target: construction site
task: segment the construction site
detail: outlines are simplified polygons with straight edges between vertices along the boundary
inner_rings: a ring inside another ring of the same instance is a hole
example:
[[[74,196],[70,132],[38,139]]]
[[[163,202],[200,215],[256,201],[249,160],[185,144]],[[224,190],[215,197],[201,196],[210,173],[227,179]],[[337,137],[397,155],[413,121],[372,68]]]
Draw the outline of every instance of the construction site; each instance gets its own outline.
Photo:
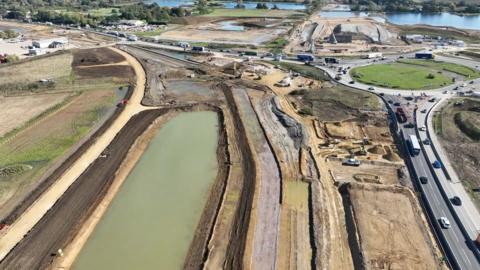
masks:
[[[173,203],[161,200],[170,193],[182,191],[160,186],[166,193],[154,202],[175,210],[178,205],[200,208],[197,216],[175,226],[179,230],[146,230],[145,223],[131,216],[122,234],[139,233],[144,239],[171,236],[182,245],[170,245],[175,251],[170,269],[445,269],[440,250],[428,227],[403,159],[391,133],[386,106],[376,95],[351,89],[331,81],[302,75],[268,61],[245,61],[241,58],[209,54],[188,55],[162,50],[155,46],[132,44],[81,50],[67,50],[44,57],[65,67],[52,74],[31,74],[30,78],[16,77],[14,68],[31,64],[40,67],[44,58],[25,60],[0,71],[8,80],[1,85],[3,103],[9,98],[7,114],[23,116],[0,124],[1,139],[0,152],[5,159],[0,159],[2,185],[0,247],[0,269],[88,269],[88,253],[104,258],[103,268],[130,269],[134,266],[153,269],[165,267],[153,248],[127,249],[128,256],[119,244],[87,251],[112,230],[102,229],[102,223],[116,207],[116,199],[125,193],[135,169],[142,168],[142,155],[154,147],[154,137],[180,116],[202,111],[214,113],[214,124],[198,125],[198,129],[211,128],[208,138],[216,138],[211,167],[213,177],[202,188],[204,196],[194,203],[189,197]],[[58,138],[60,130],[70,130],[57,125],[69,121],[83,124],[76,134]],[[182,156],[171,153],[168,158],[177,161],[171,169],[189,171],[191,167],[182,165]],[[330,33],[317,30],[318,22],[308,40],[323,40]],[[192,130],[182,136],[185,145],[199,133]],[[33,137],[42,142],[42,148],[28,148]],[[396,38],[382,35],[377,40],[396,43]],[[157,222],[178,217],[174,210]],[[43,156],[46,145],[55,156]],[[141,265],[128,261],[128,257],[139,258]],[[83,120],[70,120],[66,117],[79,117]],[[377,24],[369,22],[368,31]],[[176,234],[181,230],[188,230],[187,234]]]
[[[396,53],[409,51],[422,48],[420,44],[408,43],[401,39],[400,30],[396,27],[385,22],[385,19],[377,17],[325,17],[319,14],[313,14],[301,24],[297,24],[289,37],[289,43],[285,49],[286,52],[291,53],[309,52],[314,54],[323,55],[339,54],[346,55],[355,55],[364,54],[370,52]]]

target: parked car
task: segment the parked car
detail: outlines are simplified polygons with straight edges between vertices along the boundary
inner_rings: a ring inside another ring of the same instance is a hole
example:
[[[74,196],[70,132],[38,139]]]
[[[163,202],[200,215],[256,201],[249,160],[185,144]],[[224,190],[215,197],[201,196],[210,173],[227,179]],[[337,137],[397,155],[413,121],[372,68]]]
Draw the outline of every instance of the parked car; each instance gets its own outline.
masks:
[[[396,102],[395,101],[394,106],[400,106],[400,103],[398,102]]]
[[[393,102],[393,100],[388,100],[387,102],[390,104],[394,103]]]
[[[460,198],[461,197],[455,196],[450,199],[452,203],[453,204],[459,206],[463,205],[462,204],[462,202]]]
[[[419,179],[422,184],[427,184],[428,182],[428,178],[424,176],[421,176]]]
[[[439,222],[442,228],[447,229],[451,227],[450,220],[449,222],[448,218],[444,217],[440,217]]]
[[[436,160],[432,163],[433,167],[437,169],[442,168],[442,165],[440,161]]]

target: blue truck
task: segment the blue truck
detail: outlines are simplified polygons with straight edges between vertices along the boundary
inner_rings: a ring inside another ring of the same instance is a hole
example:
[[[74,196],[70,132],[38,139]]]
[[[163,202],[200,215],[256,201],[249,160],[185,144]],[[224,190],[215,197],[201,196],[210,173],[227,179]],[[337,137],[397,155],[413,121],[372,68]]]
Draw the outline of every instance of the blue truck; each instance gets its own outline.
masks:
[[[315,57],[313,55],[305,54],[300,54],[298,55],[297,56],[297,60],[304,62],[311,62],[315,61]]]
[[[205,47],[197,46],[193,46],[191,50],[195,52],[203,52],[205,51]]]
[[[418,59],[434,59],[434,56],[432,52],[419,52],[415,54],[415,58]]]

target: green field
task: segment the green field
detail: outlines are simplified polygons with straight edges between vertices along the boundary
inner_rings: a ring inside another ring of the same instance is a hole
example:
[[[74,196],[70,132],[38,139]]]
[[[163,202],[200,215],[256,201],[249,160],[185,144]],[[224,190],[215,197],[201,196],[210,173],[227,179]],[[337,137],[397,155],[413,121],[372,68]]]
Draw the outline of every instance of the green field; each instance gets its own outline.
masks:
[[[414,90],[431,89],[439,88],[448,85],[452,83],[452,78],[438,72],[439,70],[430,67],[400,63],[393,63],[389,64],[384,64],[372,65],[355,68],[351,71],[351,74],[354,79],[360,82],[372,85],[389,88],[398,89],[410,89]]]
[[[306,14],[295,11],[287,10],[271,10],[249,9],[214,9],[213,12],[202,16],[215,17],[270,17],[283,18],[293,16],[303,16]]]
[[[442,70],[452,72],[470,79],[476,78],[480,77],[480,72],[477,71],[469,67],[456,64],[431,60],[408,59],[403,59],[398,62],[413,65],[418,65],[431,68],[437,70]]]

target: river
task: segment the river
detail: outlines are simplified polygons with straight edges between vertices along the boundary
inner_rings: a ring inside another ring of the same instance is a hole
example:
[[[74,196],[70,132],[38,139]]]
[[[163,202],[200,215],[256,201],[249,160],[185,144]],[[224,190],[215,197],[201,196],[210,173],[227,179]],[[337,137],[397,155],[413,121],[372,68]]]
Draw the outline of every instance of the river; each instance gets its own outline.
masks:
[[[213,112],[196,112],[192,113],[182,113],[166,123],[158,132],[136,166],[126,180],[79,255],[74,266],[75,270],[116,269],[181,269],[186,254],[205,203],[209,189],[217,173],[216,147],[218,138],[217,125],[217,115]]]

